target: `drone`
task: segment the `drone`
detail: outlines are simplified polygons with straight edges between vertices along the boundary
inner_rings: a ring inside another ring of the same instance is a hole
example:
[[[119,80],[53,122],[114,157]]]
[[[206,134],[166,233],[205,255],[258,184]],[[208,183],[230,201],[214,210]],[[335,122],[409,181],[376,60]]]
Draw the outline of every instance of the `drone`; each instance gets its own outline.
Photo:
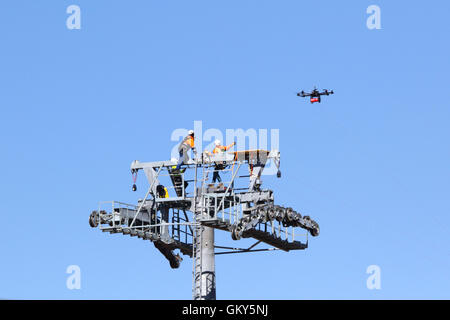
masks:
[[[302,97],[306,97],[310,96],[311,97],[310,100],[311,104],[316,103],[321,103],[321,96],[323,95],[327,95],[334,94],[333,90],[329,91],[325,89],[323,92],[318,92],[320,91],[316,89],[318,88],[314,88],[314,90],[310,93],[306,93],[303,91],[297,93],[297,96]]]

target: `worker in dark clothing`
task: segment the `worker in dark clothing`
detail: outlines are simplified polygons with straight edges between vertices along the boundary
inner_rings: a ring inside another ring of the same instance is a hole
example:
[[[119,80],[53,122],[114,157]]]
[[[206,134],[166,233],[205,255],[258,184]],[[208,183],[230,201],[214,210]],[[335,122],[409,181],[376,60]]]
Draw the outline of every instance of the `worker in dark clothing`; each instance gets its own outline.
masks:
[[[195,155],[196,150],[194,146],[194,132],[195,131],[191,130],[188,132],[188,136],[186,136],[180,144],[178,149],[180,158],[179,158],[176,170],[180,170],[181,165],[188,162],[189,158],[188,152],[191,148]]]

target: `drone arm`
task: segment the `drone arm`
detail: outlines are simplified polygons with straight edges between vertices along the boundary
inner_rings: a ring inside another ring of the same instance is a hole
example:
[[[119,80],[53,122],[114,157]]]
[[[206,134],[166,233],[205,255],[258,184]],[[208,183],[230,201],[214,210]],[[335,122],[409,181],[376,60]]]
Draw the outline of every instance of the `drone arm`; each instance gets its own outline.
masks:
[[[318,94],[321,96],[323,95],[327,95],[327,96],[331,94],[334,94],[333,90],[330,91],[326,90]]]

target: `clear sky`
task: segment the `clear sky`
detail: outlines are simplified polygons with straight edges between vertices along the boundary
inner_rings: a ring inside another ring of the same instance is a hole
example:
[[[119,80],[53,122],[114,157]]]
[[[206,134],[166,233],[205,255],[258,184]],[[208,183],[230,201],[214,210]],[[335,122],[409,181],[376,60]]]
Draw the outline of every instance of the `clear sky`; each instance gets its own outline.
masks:
[[[174,144],[170,136],[176,128],[192,128],[195,120],[202,121],[204,129],[279,129],[283,179],[268,178],[264,186],[274,190],[276,202],[308,214],[320,224],[321,232],[306,251],[263,253],[217,256],[217,299],[383,299],[450,298],[450,210],[449,89],[450,55],[449,30],[450,3],[446,1],[299,1],[238,0],[220,1],[111,1],[100,0],[42,1],[4,0],[0,2],[0,147],[1,230],[0,235],[0,298],[39,299],[190,299],[192,261],[186,256],[180,268],[174,271],[151,243],[135,238],[105,234],[88,226],[88,216],[101,200],[118,200],[133,203],[146,191],[142,174],[139,179],[139,192],[133,194],[129,166],[132,160],[153,161],[169,159]],[[294,93],[314,87],[334,89],[335,95],[314,106]],[[66,8],[74,3],[81,8],[81,30],[68,30]],[[68,265],[78,265],[81,270],[81,290],[68,290],[66,284]],[[366,7],[374,4],[381,8],[381,30],[368,30]],[[368,290],[366,267],[377,264],[381,271],[381,290]],[[234,245],[228,235],[216,235]]]

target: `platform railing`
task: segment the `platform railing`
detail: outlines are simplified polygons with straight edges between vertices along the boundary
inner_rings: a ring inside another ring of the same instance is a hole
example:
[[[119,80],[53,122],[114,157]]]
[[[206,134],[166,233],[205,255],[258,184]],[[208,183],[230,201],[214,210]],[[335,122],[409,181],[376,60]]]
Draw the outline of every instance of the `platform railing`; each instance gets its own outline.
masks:
[[[132,234],[138,232],[148,232],[160,236],[164,233],[175,240],[190,245],[192,244],[193,234],[193,222],[189,221],[189,218],[184,211],[177,209],[170,209],[168,213],[167,221],[163,221],[161,212],[156,211],[153,221],[151,220],[148,212],[143,209],[137,219],[140,223],[135,223],[131,226],[128,225],[129,221],[135,216],[138,206],[116,201],[103,201],[99,203],[98,211],[100,218],[99,228],[104,231],[117,232],[127,232]],[[146,220],[142,220],[138,218],[146,216]],[[185,216],[179,216],[182,211]]]
[[[263,231],[275,236],[276,237],[286,241],[291,242],[303,240],[306,242],[308,241],[308,232],[306,232],[302,229],[290,226],[288,227],[282,226],[282,223],[278,221],[268,221],[270,222],[260,223],[254,228],[257,230]]]
[[[126,211],[130,213],[130,215],[135,213],[138,206],[118,201],[100,201],[98,209],[100,220],[102,222],[109,223],[109,227],[103,227],[101,222],[99,225],[100,229],[119,228],[123,226],[122,216],[121,211]],[[109,208],[111,210],[109,214],[108,212]]]

